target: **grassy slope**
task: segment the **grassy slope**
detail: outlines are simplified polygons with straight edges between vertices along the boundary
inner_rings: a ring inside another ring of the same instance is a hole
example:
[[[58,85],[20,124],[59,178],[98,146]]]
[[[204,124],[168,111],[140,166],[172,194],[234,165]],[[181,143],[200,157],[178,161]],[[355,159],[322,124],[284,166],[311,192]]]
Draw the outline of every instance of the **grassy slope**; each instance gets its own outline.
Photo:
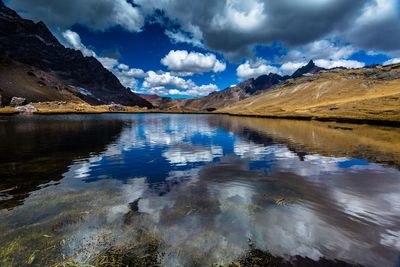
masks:
[[[6,60],[2,59],[0,62],[0,94],[4,100],[6,99],[10,99],[14,96],[26,98],[28,102],[51,101],[64,101],[82,103],[83,101],[75,95],[76,91],[63,83],[53,76],[36,68],[10,60]]]
[[[358,70],[349,70],[326,72],[318,74],[312,77],[305,77],[290,81],[269,92],[246,99],[226,108],[219,109],[218,112],[228,113],[238,115],[250,115],[280,117],[303,117],[326,118],[342,118],[366,120],[400,121],[400,79],[384,79],[368,74],[369,70],[363,69]],[[380,70],[384,72],[400,72],[400,66],[391,66]]]

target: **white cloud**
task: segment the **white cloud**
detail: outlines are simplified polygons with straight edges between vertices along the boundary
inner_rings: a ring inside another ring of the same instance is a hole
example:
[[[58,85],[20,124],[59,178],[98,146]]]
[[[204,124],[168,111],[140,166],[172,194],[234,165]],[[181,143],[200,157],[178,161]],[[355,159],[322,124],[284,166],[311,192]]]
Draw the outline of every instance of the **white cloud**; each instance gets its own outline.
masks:
[[[112,58],[108,57],[101,57],[97,55],[94,51],[86,47],[82,42],[80,37],[77,33],[70,30],[65,30],[62,34],[65,40],[63,42],[65,46],[72,48],[76,50],[80,50],[84,56],[92,56],[96,58],[103,66],[114,74],[124,86],[135,89],[138,87],[138,81],[134,78],[142,78],[146,76],[143,70],[139,69],[131,68],[125,64],[119,63],[117,59]]]
[[[306,45],[295,48],[289,50],[286,55],[278,59],[279,62],[283,63],[279,69],[280,74],[286,75],[290,75],[299,68],[307,64],[309,60],[313,59],[316,65],[328,69],[337,67],[356,68],[362,67],[366,64],[355,60],[349,60],[348,58],[356,52],[356,49],[351,45],[340,43],[338,40],[330,38],[312,42]]]
[[[282,64],[280,68],[280,73],[284,75],[291,75],[298,69],[307,64],[307,62],[287,62],[283,64]]]
[[[122,63],[118,65],[118,67],[120,70],[125,71],[129,70],[129,66],[125,64]]]
[[[89,49],[81,42],[81,38],[80,37],[77,33],[70,30],[67,30],[62,33],[62,35],[66,41],[68,46],[76,50],[80,50],[84,56],[91,56],[96,57],[96,56],[95,52]]]
[[[333,60],[346,59],[350,56],[356,51],[353,46],[349,45],[345,45],[340,43],[336,40],[330,39],[324,39],[309,43],[309,44],[292,49],[289,50],[285,56],[280,59],[281,62],[307,62],[311,59],[326,59]]]
[[[336,60],[322,59],[318,59],[314,60],[315,65],[316,65],[323,68],[328,69],[339,67],[352,68],[360,68],[365,66],[364,62],[360,62],[355,60],[350,60],[340,59]],[[293,74],[296,70],[307,64],[306,60],[301,62],[287,62],[281,65],[279,69],[279,73],[283,75],[289,75]]]
[[[142,31],[146,18],[160,12],[178,27],[171,29],[167,29],[164,33],[175,43],[186,43],[200,47],[204,46],[211,50],[221,52],[227,57],[239,59],[249,55],[257,45],[268,45],[275,42],[281,43],[288,47],[305,45],[313,43],[314,49],[319,50],[327,45],[324,40],[320,40],[322,36],[334,36],[343,41],[345,48],[333,54],[332,60],[347,58],[340,53],[347,53],[345,49],[352,49],[346,44],[349,42],[358,48],[369,50],[384,51],[388,53],[400,53],[400,29],[399,0],[312,0],[296,1],[250,0],[246,1],[234,0],[203,0],[188,4],[186,0],[135,0],[133,5],[131,0],[89,0],[83,1],[77,0],[63,1],[29,0],[9,0],[9,5],[16,10],[22,10],[25,17],[38,21],[42,20],[53,29],[65,30],[76,24],[85,26],[92,30],[106,30],[116,26],[120,26],[129,31]],[[299,59],[292,59],[287,61],[299,62]],[[160,19],[160,23],[166,21]],[[326,59],[326,57],[314,57]]]
[[[226,68],[226,64],[223,62],[218,60],[215,55],[211,54],[204,54],[196,52],[189,52],[185,50],[171,50],[165,57],[161,59],[161,63],[166,66],[173,71],[180,72],[199,73],[212,71],[213,72],[223,72]]]
[[[17,10],[25,10],[25,16],[36,21],[41,20],[52,28],[57,28],[63,30],[70,28],[74,25],[79,24],[95,30],[106,30],[116,26],[120,26],[126,30],[133,32],[141,31],[144,24],[144,17],[139,7],[136,7],[127,0],[84,0],[54,1],[32,0],[28,1],[20,0],[10,0],[10,6]]]
[[[165,33],[168,36],[172,43],[186,43],[196,47],[204,47],[203,43],[199,40],[194,37],[184,33],[185,32],[179,31],[166,30]]]
[[[143,87],[147,88],[158,87],[175,87],[182,90],[186,90],[194,86],[194,83],[190,80],[184,80],[184,79],[180,77],[174,76],[170,73],[169,72],[157,73],[153,71],[148,71],[148,75],[143,83]]]
[[[257,61],[247,61],[243,64],[239,65],[236,71],[239,80],[243,80],[251,78],[255,78],[261,75],[265,74],[274,73],[278,73],[278,69],[275,67],[267,64],[265,60],[259,59],[255,60]]]
[[[383,63],[383,65],[388,65],[393,64],[400,63],[400,58],[393,58],[389,60],[388,60]]]
[[[246,1],[234,0],[223,0],[219,1],[207,0],[190,3],[189,9],[185,0],[138,0],[134,2],[139,4],[145,14],[152,14],[158,10],[162,10],[166,16],[178,24],[180,31],[188,33],[188,36],[197,34],[202,37],[194,39],[201,41],[209,49],[224,53],[225,57],[232,59],[241,59],[250,55],[256,46],[262,44],[267,45],[278,42],[290,47],[304,45],[319,39],[323,36],[330,36],[335,34],[344,41],[349,40],[344,37],[353,26],[354,21],[362,14],[364,9],[377,1],[389,1],[394,2],[398,0],[329,0],[319,1],[315,0],[295,1],[250,0]],[[185,40],[182,35],[177,35],[181,40]],[[383,44],[384,40],[376,40],[378,42]],[[378,9],[385,9],[381,4]]]
[[[229,0],[226,4],[223,10],[215,15],[211,22],[211,26],[214,28],[230,28],[241,31],[247,31],[260,30],[267,18],[264,12],[264,3],[260,2],[257,0],[237,1],[239,0]]]
[[[338,67],[353,68],[360,68],[365,66],[365,64],[361,62],[354,60],[331,60],[319,59],[314,61],[316,65],[327,69]]]
[[[219,90],[215,84],[201,85],[197,85],[190,79],[186,80],[180,77],[174,75],[169,72],[160,72],[148,71],[144,81],[142,85],[142,90],[148,93],[154,93],[160,95],[173,95],[196,96],[202,96],[207,95],[212,92]]]
[[[363,9],[360,16],[353,21],[351,27],[345,32],[344,37],[358,46],[367,50],[374,50],[400,53],[400,17],[399,12],[400,8],[400,4],[398,0],[371,0]]]
[[[118,60],[113,58],[105,57],[97,57],[95,54],[95,56],[105,68],[111,71],[112,71],[114,67],[118,65]]]
[[[147,77],[147,73],[145,73],[142,69],[134,68],[130,68],[128,65],[124,64],[120,64],[119,63],[118,68],[124,76],[136,78],[143,78]]]

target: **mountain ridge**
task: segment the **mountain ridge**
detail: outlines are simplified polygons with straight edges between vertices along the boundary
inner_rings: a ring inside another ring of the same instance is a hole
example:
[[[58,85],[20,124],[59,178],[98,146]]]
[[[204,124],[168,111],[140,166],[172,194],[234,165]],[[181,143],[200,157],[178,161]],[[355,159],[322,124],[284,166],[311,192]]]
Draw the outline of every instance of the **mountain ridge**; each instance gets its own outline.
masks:
[[[158,105],[161,109],[175,109],[173,108],[201,111],[211,111],[228,106],[252,96],[271,90],[282,83],[290,79],[295,79],[303,76],[306,74],[315,74],[326,69],[316,66],[312,59],[307,64],[297,70],[290,76],[286,75],[284,76],[274,73],[264,74],[257,77],[248,79],[234,86],[226,88],[222,90],[213,92],[206,96],[195,98],[184,99],[165,101]]]
[[[42,21],[36,23],[30,20],[24,19],[18,15],[15,11],[9,8],[0,0],[0,54],[4,57],[38,68],[63,81],[67,87],[71,85],[78,88],[83,88],[91,93],[100,103],[109,104],[113,102],[129,106],[137,105],[143,107],[151,108],[153,106],[149,102],[122,86],[117,77],[109,71],[94,57],[84,57],[80,51],[64,47],[53,35]],[[95,100],[90,104],[97,104]]]
[[[233,115],[260,116],[282,118],[307,118],[361,121],[393,121],[397,126],[400,121],[400,63],[384,66],[367,67],[356,69],[337,69],[322,71],[311,76],[305,76],[294,79],[289,79],[272,90],[248,98],[226,107],[217,110],[216,112],[225,113]]]

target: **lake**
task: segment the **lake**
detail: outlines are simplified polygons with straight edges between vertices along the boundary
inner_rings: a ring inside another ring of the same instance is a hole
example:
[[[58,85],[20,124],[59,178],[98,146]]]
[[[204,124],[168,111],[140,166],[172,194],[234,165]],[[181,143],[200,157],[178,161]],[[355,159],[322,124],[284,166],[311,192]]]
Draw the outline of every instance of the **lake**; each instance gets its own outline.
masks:
[[[396,128],[345,124],[236,117],[216,115],[132,114],[105,114],[99,115],[13,116],[0,118],[0,266],[74,266],[78,263],[82,266],[209,266],[213,265],[250,266],[258,261],[277,261],[276,266],[350,266],[354,265],[375,266],[400,266],[400,129]]]

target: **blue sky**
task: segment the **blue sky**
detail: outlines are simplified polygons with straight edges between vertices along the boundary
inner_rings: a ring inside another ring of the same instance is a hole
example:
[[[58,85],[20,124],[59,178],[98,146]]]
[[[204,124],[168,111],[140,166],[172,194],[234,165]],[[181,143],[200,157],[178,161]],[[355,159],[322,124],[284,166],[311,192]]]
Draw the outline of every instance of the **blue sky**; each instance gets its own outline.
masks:
[[[77,0],[63,1],[37,0],[10,0],[5,2],[22,16],[36,21],[43,20],[64,46],[81,50],[85,56],[94,56],[119,78],[122,84],[139,93],[156,93],[163,96],[180,97],[195,97],[205,95],[216,90],[221,90],[246,79],[273,72],[283,75],[288,75],[312,59],[319,65],[326,68],[341,66],[352,68],[373,64],[388,64],[400,61],[400,13],[398,0],[303,0],[284,0],[280,1],[264,0],[241,1],[237,0],[202,1],[166,0],[93,0],[81,1]]]

